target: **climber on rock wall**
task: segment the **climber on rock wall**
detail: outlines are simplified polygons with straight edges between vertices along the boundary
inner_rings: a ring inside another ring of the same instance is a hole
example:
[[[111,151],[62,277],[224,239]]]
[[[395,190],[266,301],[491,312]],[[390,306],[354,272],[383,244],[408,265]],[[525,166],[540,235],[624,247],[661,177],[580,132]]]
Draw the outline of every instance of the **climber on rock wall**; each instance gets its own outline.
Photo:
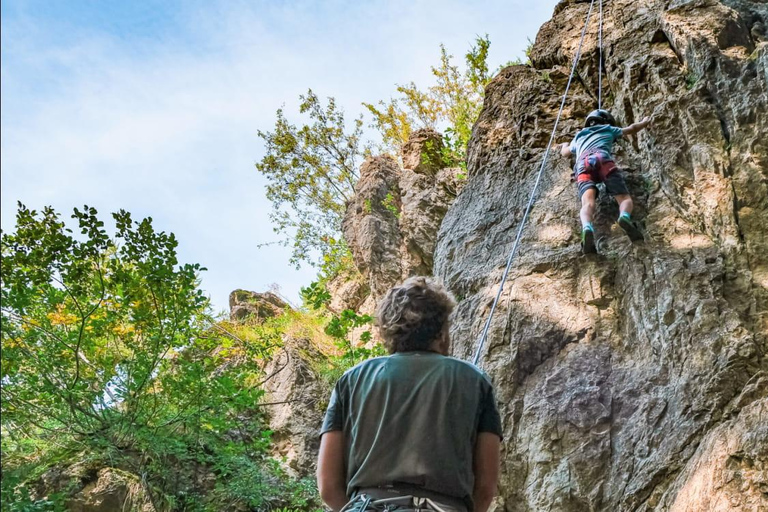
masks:
[[[619,205],[620,213],[617,223],[627,234],[632,241],[643,240],[643,235],[631,218],[633,203],[625,182],[612,156],[613,145],[616,140],[624,136],[635,134],[648,126],[652,120],[648,117],[625,128],[618,127],[614,117],[607,110],[599,109],[590,113],[586,119],[584,128],[578,132],[571,143],[563,143],[560,147],[560,152],[563,157],[575,155],[574,176],[582,206],[580,213],[582,225],[581,243],[584,254],[596,253],[595,236],[592,220],[594,215],[596,199],[598,195],[597,183],[604,183],[607,192],[614,197]]]
[[[488,376],[472,364],[450,357],[449,316],[456,302],[443,286],[430,278],[412,277],[389,291],[380,303],[375,316],[383,342],[392,355],[370,359],[348,370],[334,386],[322,428],[317,470],[318,486],[323,501],[334,511],[355,512],[393,510],[401,511],[486,512],[496,492],[502,431],[491,382]]]

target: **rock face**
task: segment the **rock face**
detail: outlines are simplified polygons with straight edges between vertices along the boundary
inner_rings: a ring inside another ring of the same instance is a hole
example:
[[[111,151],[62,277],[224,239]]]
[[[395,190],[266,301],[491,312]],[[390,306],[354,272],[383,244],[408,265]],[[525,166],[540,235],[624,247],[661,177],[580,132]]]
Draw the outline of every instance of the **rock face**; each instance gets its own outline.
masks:
[[[96,480],[87,485],[71,499],[67,503],[67,510],[73,512],[111,512],[121,510],[136,512],[155,512],[156,508],[152,504],[147,495],[138,476],[112,468],[104,468],[99,471]]]
[[[287,466],[295,476],[308,476],[314,474],[319,446],[319,431],[329,396],[329,392],[319,380],[311,364],[313,360],[319,360],[323,357],[312,344],[306,340],[296,339],[285,339],[282,351],[265,367],[266,380],[264,388],[267,393],[266,406],[270,427],[273,431],[272,442],[276,454],[285,459]]]
[[[279,352],[265,364],[262,386],[267,395],[261,404],[267,415],[269,428],[273,431],[271,448],[275,457],[284,460],[286,469],[295,476],[304,477],[313,474],[319,446],[318,434],[329,393],[319,378],[313,364],[321,361],[325,358],[310,341],[284,334]],[[243,290],[235,290],[230,295],[230,318],[257,324],[282,313],[289,306],[272,292],[261,293]],[[342,294],[342,299],[349,298]]]
[[[348,206],[343,225],[344,235],[354,257],[355,264],[366,282],[370,296],[361,306],[361,311],[370,313],[378,299],[392,286],[406,277],[431,273],[438,229],[446,212],[463,184],[460,169],[444,167],[441,154],[442,139],[439,133],[426,129],[415,131],[402,150],[403,169],[395,159],[388,156],[380,156],[369,159],[361,166],[360,179],[355,188],[355,196]]]
[[[636,138],[624,142],[617,154],[636,204],[634,216],[646,230],[646,242],[632,244],[615,225],[617,205],[602,193],[597,215],[600,256],[580,255],[578,205],[568,163],[553,154],[546,166],[541,188],[491,328],[482,364],[495,382],[506,434],[499,509],[509,511],[651,511],[768,510],[768,113],[768,47],[760,35],[768,19],[768,2],[729,0],[605,1],[604,91],[606,105],[624,126],[651,115],[654,123]],[[553,19],[542,27],[531,54],[532,66],[506,68],[487,86],[485,104],[468,147],[468,182],[443,219],[434,256],[434,271],[460,299],[452,327],[456,356],[470,358],[487,316],[556,117],[589,2],[569,0],[558,4]],[[597,23],[593,20],[556,140],[569,141],[597,103]]]
[[[229,297],[230,319],[234,321],[242,321],[248,319],[255,322],[259,322],[264,320],[281,314],[288,305],[280,298],[271,292],[259,293],[239,289],[232,292]]]
[[[381,156],[367,159],[361,167],[359,180],[355,187],[355,195],[348,207],[343,223],[344,236],[354,257],[355,265],[368,282],[371,295],[380,297],[395,282],[399,279],[402,271],[399,255],[400,235],[398,228],[398,217],[400,209],[399,183],[401,171],[395,159],[387,156]]]
[[[73,512],[108,512],[119,511],[144,512],[157,512],[141,481],[141,477],[130,472],[110,467],[99,467],[84,461],[68,465],[56,465],[46,471],[35,483],[31,493],[36,500],[63,490],[70,494],[65,503],[66,510]]]

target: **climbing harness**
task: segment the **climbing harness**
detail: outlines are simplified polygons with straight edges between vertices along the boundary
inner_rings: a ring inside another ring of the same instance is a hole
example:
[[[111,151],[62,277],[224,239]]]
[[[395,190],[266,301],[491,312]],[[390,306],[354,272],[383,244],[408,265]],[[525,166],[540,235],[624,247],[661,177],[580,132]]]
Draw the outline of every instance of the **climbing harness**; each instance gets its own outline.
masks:
[[[594,6],[596,0],[591,0],[575,57],[573,61],[572,68],[560,106],[539,171],[515,239],[512,250],[508,258],[501,282],[487,319],[473,359],[473,364],[477,367],[485,343],[494,313],[502,293],[511,265],[520,243],[522,233],[535,200],[540,183],[564,108],[569,90],[573,80],[580,57],[584,40]],[[599,45],[600,49],[599,80],[599,88],[598,101],[600,108],[602,101],[602,0],[599,0]]]
[[[409,495],[397,496],[389,498],[375,499],[365,494],[361,494],[354,498],[342,508],[341,512],[450,512],[449,509],[428,498],[422,498]],[[451,506],[450,510],[459,510]]]

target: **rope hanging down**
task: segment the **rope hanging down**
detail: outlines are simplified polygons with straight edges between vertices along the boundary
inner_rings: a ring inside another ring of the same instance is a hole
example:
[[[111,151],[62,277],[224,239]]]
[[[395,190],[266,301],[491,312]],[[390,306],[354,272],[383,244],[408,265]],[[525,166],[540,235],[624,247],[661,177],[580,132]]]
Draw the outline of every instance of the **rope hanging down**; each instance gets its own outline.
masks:
[[[554,126],[533,188],[530,196],[529,201],[520,224],[512,250],[509,256],[499,289],[492,305],[488,318],[486,322],[473,359],[473,364],[477,366],[484,346],[494,313],[501,295],[505,283],[513,260],[519,246],[523,230],[535,200],[536,195],[557,130],[564,108],[569,90],[580,58],[583,43],[595,1],[596,0],[592,0],[589,7],[578,48],[574,59],[571,71]],[[602,0],[600,0],[600,5],[602,10]]]
[[[599,39],[598,43],[599,53],[598,94],[598,109],[602,109],[602,92],[603,56],[603,0],[599,0]]]

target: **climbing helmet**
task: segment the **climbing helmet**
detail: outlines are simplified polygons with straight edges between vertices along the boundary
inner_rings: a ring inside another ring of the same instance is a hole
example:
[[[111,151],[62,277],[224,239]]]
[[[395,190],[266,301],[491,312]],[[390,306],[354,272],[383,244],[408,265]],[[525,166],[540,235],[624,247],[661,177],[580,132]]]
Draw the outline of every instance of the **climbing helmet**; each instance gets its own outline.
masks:
[[[598,109],[591,112],[587,117],[585,123],[585,127],[607,124],[612,126],[616,126],[616,121],[612,114],[606,110],[602,109]]]

